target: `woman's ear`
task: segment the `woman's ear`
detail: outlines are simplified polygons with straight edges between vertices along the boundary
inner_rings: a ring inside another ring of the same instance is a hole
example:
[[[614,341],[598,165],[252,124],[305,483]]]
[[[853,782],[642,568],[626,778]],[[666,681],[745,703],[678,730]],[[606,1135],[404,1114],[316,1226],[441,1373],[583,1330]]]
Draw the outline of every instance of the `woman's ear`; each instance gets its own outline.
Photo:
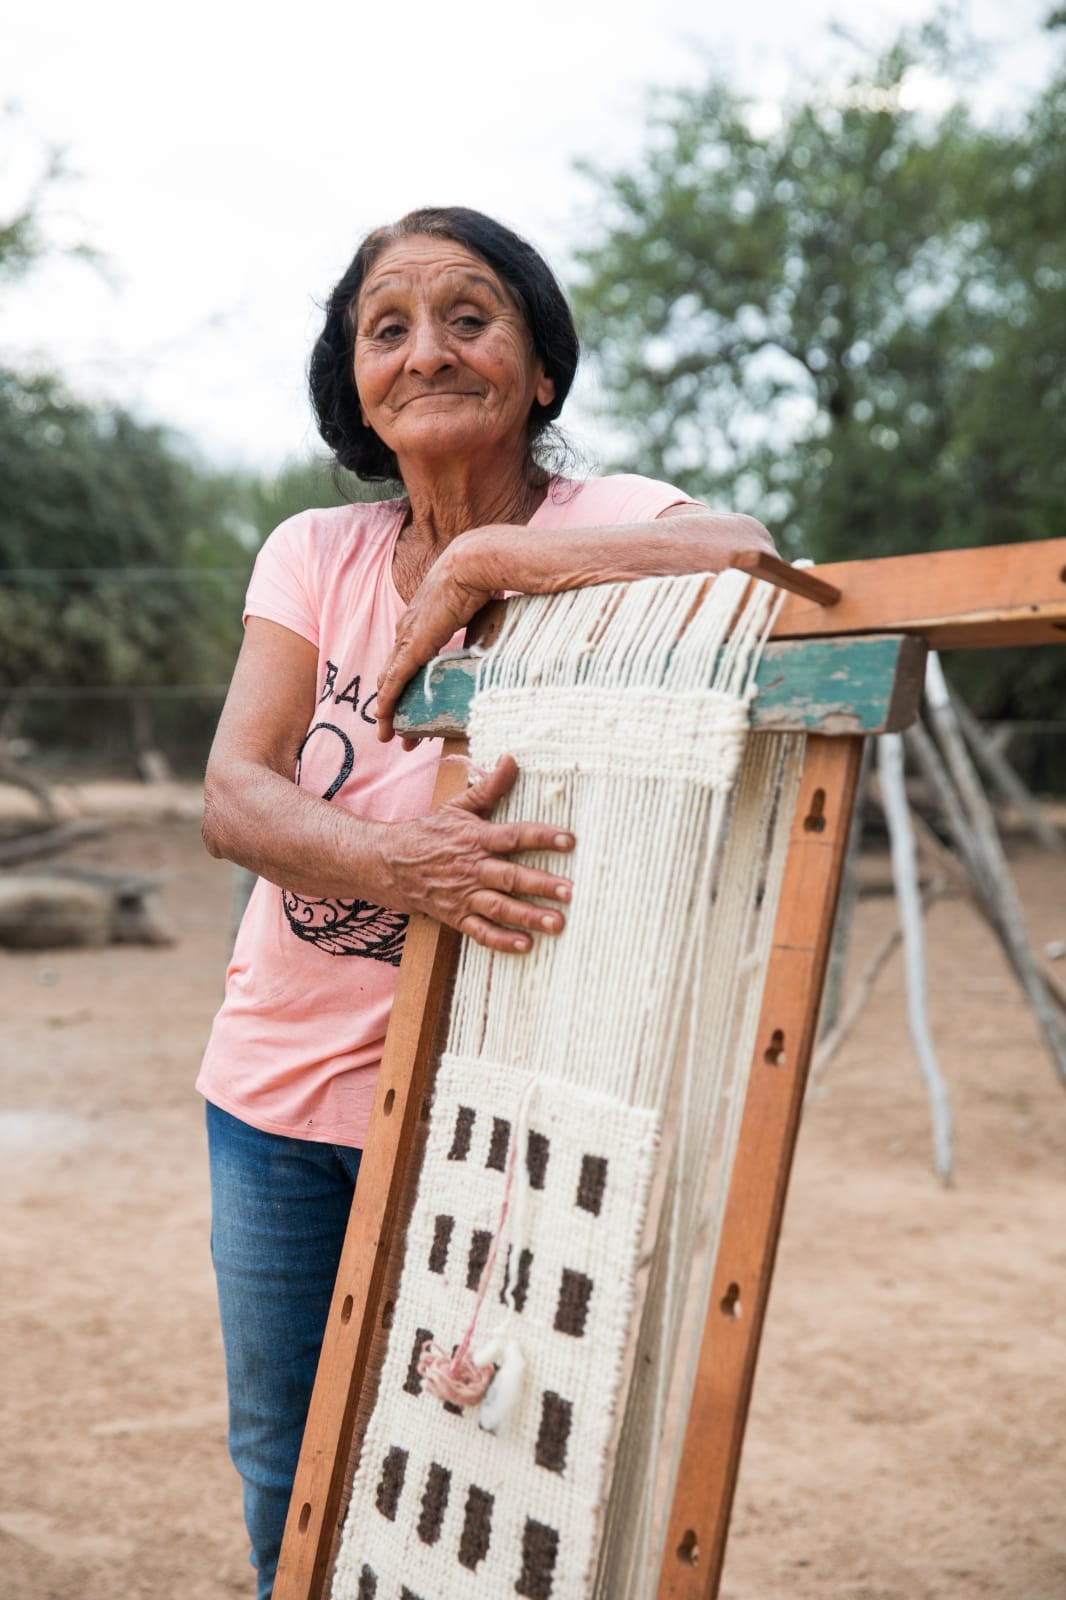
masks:
[[[543,366],[539,366],[539,375],[534,392],[534,398],[541,407],[547,407],[554,400],[556,391],[554,381],[545,374]]]

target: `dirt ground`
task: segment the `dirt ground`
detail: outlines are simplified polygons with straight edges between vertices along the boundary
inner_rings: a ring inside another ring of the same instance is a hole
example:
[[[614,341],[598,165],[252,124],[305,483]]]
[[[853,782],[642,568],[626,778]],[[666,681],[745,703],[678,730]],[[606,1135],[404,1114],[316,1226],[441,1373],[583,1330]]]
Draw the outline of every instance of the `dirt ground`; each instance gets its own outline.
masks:
[[[1066,1593],[1062,1458],[1066,1421],[1066,1099],[1001,954],[965,901],[945,900],[930,915],[932,1021],[957,1120],[958,1180],[945,1191],[931,1175],[929,1120],[908,1044],[899,956],[886,968],[855,1031],[825,1074],[805,1114],[744,1455],[723,1592],[731,1600],[1060,1600]],[[158,870],[168,875],[160,900],[179,937],[174,947],[0,954],[0,1013],[3,1023],[0,1171],[5,1204],[1,1295],[3,1418],[0,1445],[0,1595],[3,1600],[210,1600],[251,1595],[237,1481],[226,1456],[222,1372],[208,1250],[208,1205],[201,1106],[190,1085],[221,985],[229,938],[232,872],[202,853],[193,791],[96,789],[73,802],[111,820],[111,831],[70,851],[65,861]],[[1066,939],[1066,862],[1018,844],[1011,850],[1033,940]],[[876,945],[895,914],[891,897],[873,892],[859,900],[852,966]],[[862,876],[871,889],[887,879],[886,861],[867,855]]]

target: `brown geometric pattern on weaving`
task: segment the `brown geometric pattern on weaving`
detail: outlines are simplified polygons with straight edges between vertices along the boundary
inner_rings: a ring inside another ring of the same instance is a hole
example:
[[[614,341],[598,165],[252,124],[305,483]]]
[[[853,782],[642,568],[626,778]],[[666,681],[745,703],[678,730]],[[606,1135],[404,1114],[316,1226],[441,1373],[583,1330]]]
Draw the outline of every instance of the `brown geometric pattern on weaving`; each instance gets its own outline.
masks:
[[[556,1331],[580,1338],[584,1334],[594,1285],[592,1279],[584,1274],[564,1267],[560,1284],[558,1301],[554,1325]]]
[[[535,1451],[535,1458],[537,1465],[554,1472],[564,1471],[573,1408],[571,1403],[551,1391],[545,1391],[542,1396],[541,1416]]]
[[[450,1243],[455,1224],[455,1218],[444,1214],[436,1216],[435,1222],[433,1242],[428,1262],[429,1270],[435,1273],[443,1273],[447,1264]]]
[[[501,1304],[510,1303],[519,1315],[523,1312],[528,1295],[533,1259],[532,1252],[524,1246],[519,1253],[518,1268],[513,1287],[510,1280],[511,1262],[514,1248],[509,1245],[505,1262],[503,1282],[499,1298]]]
[[[441,1067],[376,1406],[369,1422],[334,1575],[333,1600],[506,1600],[587,1600],[593,1579],[600,1518],[609,1484],[607,1461],[620,1399],[619,1380],[629,1321],[636,1314],[635,1273],[658,1140],[652,1115],[553,1081],[536,1085],[512,1182],[523,1183],[521,1238],[500,1241],[474,1345],[509,1317],[507,1336],[517,1339],[527,1367],[513,1416],[496,1436],[479,1427],[477,1413],[433,1400],[417,1374],[418,1355],[428,1339],[449,1350],[464,1336],[498,1221],[511,1134],[528,1077],[518,1069],[446,1057]]]
[[[510,1142],[511,1124],[507,1119],[494,1117],[492,1127],[492,1132],[486,1164],[491,1170],[504,1172]]]
[[[555,1529],[531,1518],[526,1520],[523,1532],[521,1573],[515,1587],[516,1593],[528,1600],[551,1600],[553,1575],[559,1547],[559,1536]]]
[[[439,1539],[444,1516],[448,1503],[452,1473],[435,1461],[430,1467],[421,1503],[421,1512],[417,1529],[419,1539],[425,1544],[432,1545]]]
[[[578,1206],[594,1215],[599,1215],[603,1201],[607,1181],[608,1163],[605,1157],[585,1154],[582,1159],[576,1202]]]

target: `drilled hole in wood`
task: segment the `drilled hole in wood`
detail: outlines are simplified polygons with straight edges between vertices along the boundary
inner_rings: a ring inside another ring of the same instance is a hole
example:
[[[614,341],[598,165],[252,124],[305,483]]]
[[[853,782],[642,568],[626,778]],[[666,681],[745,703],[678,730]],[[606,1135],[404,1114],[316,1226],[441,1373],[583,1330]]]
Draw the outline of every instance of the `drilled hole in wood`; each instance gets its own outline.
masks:
[[[689,1567],[697,1567],[699,1560],[699,1549],[695,1530],[687,1529],[684,1534],[676,1552],[678,1560]]]
[[[785,1042],[783,1030],[775,1029],[772,1033],[770,1041],[764,1053],[764,1061],[768,1064],[779,1066],[787,1065],[787,1059],[784,1046]]]
[[[808,832],[820,833],[824,831],[826,826],[825,809],[825,791],[821,788],[817,788],[811,797],[810,808],[803,822],[804,830]]]
[[[740,1286],[735,1282],[729,1284],[726,1293],[720,1302],[720,1309],[723,1314],[735,1320],[739,1319],[742,1313],[742,1308],[740,1298]]]
[[[384,1097],[383,1108],[384,1115],[391,1115],[395,1101],[395,1090],[389,1089]]]
[[[348,1294],[343,1302],[340,1315],[341,1322],[346,1325],[350,1321],[354,1304],[353,1297]]]
[[[298,1532],[305,1533],[310,1521],[312,1509],[310,1503],[305,1502],[300,1511],[298,1522]]]
[[[388,1330],[392,1327],[395,1307],[394,1302],[390,1300],[386,1300],[383,1306],[381,1316],[381,1325],[383,1329]]]

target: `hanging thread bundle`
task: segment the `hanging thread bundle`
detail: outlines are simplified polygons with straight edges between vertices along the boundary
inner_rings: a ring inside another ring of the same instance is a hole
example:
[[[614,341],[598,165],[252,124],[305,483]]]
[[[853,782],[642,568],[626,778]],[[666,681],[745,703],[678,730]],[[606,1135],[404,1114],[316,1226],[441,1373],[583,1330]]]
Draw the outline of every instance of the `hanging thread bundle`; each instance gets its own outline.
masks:
[[[518,957],[464,944],[386,1360],[362,1449],[333,1581],[333,1600],[479,1600],[512,1592],[531,1600],[637,1600],[654,1592],[662,1501],[673,1485],[680,1439],[663,1444],[667,1402],[686,1412],[698,1341],[682,1337],[706,1303],[798,777],[801,739],[747,735],[755,669],[772,617],[774,591],[732,573],[637,582],[510,602],[501,638],[482,661],[469,726],[471,759],[482,768],[511,752],[521,775],[498,817],[534,817],[574,832],[573,893],[565,933]]]

